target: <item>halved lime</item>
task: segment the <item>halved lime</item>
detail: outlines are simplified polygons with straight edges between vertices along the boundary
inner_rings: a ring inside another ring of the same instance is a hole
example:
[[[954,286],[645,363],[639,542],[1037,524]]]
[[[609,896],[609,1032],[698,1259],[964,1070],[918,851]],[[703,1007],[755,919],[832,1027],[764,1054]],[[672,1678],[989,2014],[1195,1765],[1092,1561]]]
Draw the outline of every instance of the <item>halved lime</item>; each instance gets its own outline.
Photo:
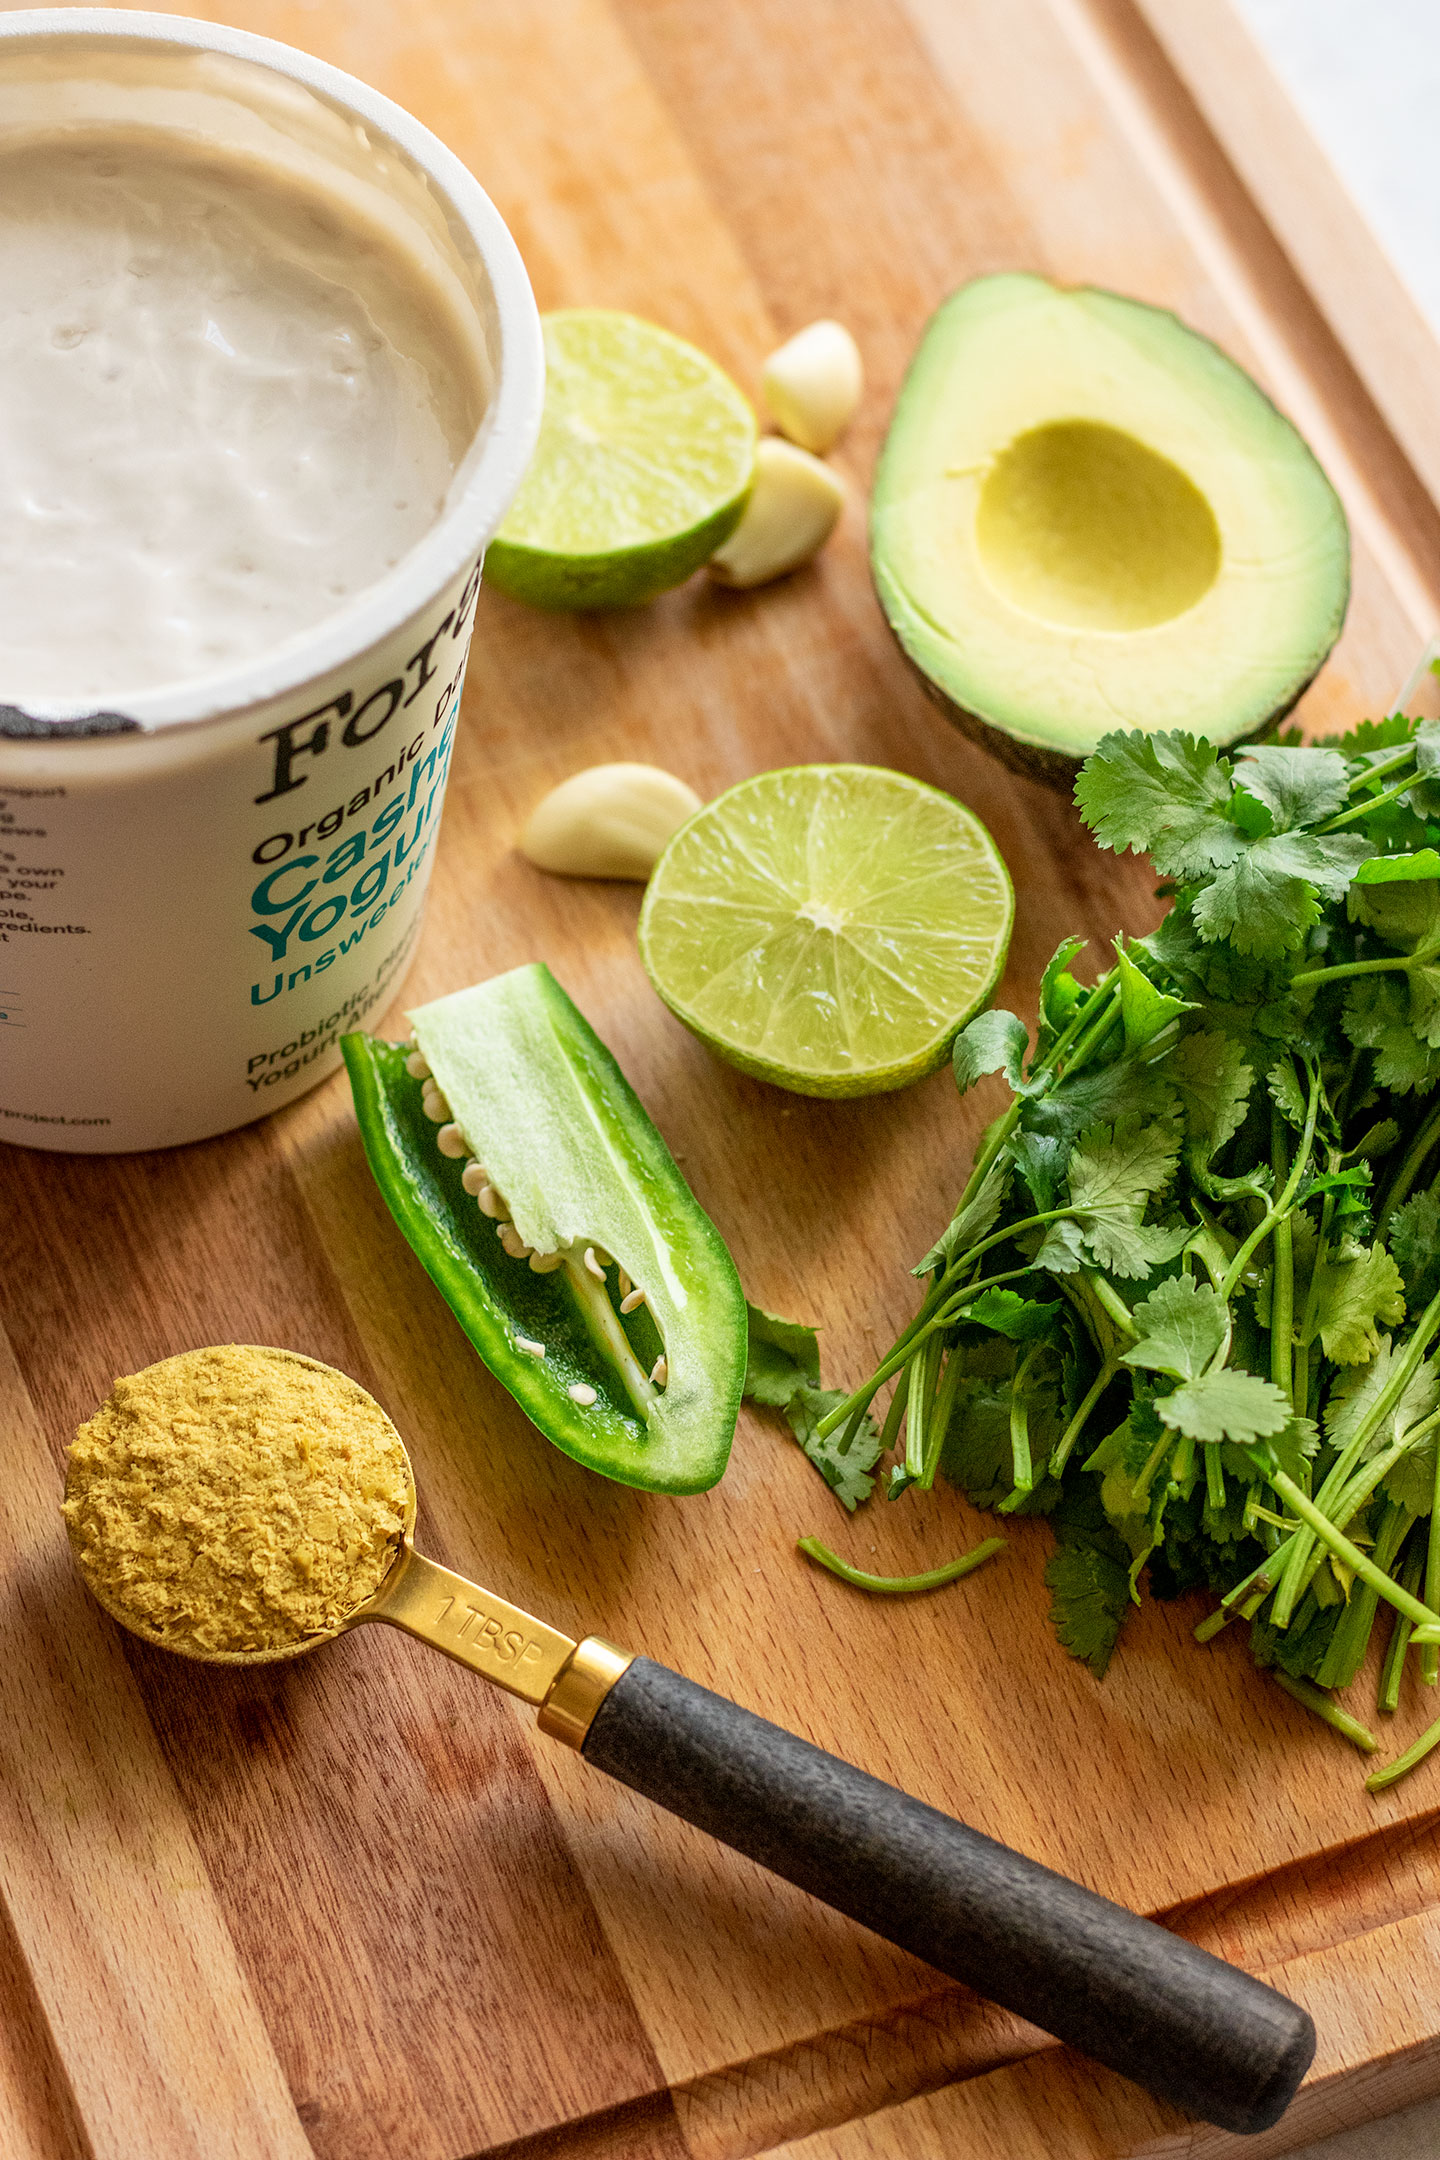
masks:
[[[579,308],[542,317],[547,373],[544,409],[537,449],[517,496],[485,559],[485,579],[514,598],[551,609],[589,609],[635,605],[687,579],[722,544],[737,523],[750,488],[757,444],[755,416],[741,391],[708,356],[666,330],[629,314]]]
[[[741,783],[695,814],[671,840],[651,876],[638,926],[641,958],[660,997],[711,1049],[747,1073],[801,1094],[836,1097],[885,1092],[908,1084],[942,1064],[957,1030],[987,1001],[1003,970],[1013,919],[1013,889],[1003,860],[979,818],[948,795],[903,774],[865,765],[812,765],[773,771]]]

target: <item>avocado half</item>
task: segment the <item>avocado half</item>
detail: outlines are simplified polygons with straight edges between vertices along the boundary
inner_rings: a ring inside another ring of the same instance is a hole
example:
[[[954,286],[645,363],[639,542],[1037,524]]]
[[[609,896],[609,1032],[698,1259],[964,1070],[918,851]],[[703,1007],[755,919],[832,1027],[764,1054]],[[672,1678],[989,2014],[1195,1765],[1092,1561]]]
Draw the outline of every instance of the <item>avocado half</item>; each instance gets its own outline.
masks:
[[[1339,500],[1304,440],[1239,366],[1169,312],[1098,288],[1059,288],[1036,274],[982,276],[954,293],[932,317],[903,385],[876,474],[871,505],[871,566],[888,623],[929,691],[961,727],[1015,768],[1068,788],[1080,763],[1111,729],[1186,729],[1224,747],[1258,736],[1296,703],[1338,638],[1349,594],[1349,532]]]

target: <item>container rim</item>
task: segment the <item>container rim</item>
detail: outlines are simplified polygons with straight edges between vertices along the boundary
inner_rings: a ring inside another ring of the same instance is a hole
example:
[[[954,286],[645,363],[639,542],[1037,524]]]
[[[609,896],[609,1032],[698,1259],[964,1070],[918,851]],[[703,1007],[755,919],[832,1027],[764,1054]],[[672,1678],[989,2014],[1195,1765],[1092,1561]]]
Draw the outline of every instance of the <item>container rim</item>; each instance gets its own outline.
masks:
[[[0,40],[64,39],[159,44],[221,54],[265,68],[303,86],[390,141],[429,179],[475,243],[495,304],[500,333],[495,385],[481,425],[484,439],[473,469],[441,518],[394,567],[342,609],[265,658],[173,686],[116,695],[128,720],[148,733],[234,716],[320,682],[402,627],[453,580],[492,536],[522,479],[538,436],[544,391],[544,354],[538,311],[519,249],[493,202],[462,161],[401,106],[348,73],[279,40],[192,18],[124,9],[63,7],[0,13]],[[30,744],[83,734],[94,699],[27,698],[24,715],[37,723]]]

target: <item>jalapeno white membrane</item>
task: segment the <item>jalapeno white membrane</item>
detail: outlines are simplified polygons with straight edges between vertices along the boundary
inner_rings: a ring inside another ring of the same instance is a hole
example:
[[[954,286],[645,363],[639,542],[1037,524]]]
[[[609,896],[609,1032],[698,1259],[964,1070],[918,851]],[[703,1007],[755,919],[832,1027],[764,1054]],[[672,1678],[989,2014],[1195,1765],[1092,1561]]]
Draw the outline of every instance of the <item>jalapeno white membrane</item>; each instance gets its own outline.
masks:
[[[422,1106],[428,1119],[437,1124],[436,1145],[443,1157],[466,1160],[461,1183],[483,1214],[495,1222],[498,1240],[509,1257],[543,1276],[563,1270],[593,1340],[643,1419],[668,1381],[668,1360],[663,1347],[647,1376],[619,1319],[647,1305],[645,1294],[600,1246],[578,1239],[548,1253],[529,1246],[514,1226],[509,1208],[460,1126],[450,1118],[449,1107],[431,1075],[431,1068],[412,1038],[405,1061],[407,1074],[422,1085]],[[590,1407],[597,1399],[597,1391],[581,1382],[566,1391],[579,1407]],[[543,1347],[517,1334],[516,1346],[531,1355],[544,1355]],[[615,1296],[611,1297],[610,1268],[616,1269]]]

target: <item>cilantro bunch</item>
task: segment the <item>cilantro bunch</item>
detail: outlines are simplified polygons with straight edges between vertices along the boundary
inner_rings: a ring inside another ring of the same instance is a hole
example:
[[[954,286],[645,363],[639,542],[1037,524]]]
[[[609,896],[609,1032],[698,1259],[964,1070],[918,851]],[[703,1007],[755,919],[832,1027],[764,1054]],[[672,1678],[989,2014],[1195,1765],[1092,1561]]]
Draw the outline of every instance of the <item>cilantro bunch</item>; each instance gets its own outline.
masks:
[[[1394,717],[1317,748],[1277,741],[1225,757],[1186,735],[1111,734],[1081,770],[1075,800],[1101,847],[1149,855],[1171,906],[1151,937],[1115,941],[1113,965],[1091,986],[1073,972],[1082,942],[1068,938],[1043,974],[1035,1036],[1014,1013],[987,1011],[956,1039],[953,1068],[961,1093],[997,1071],[1011,1088],[1010,1106],[984,1135],[952,1220],[914,1271],[925,1286],[914,1320],[864,1386],[810,1418],[803,1438],[853,1506],[886,1456],[891,1497],[949,1478],[997,1513],[1048,1515],[1058,1543],[1046,1573],[1059,1640],[1101,1676],[1142,1583],[1161,1597],[1204,1586],[1219,1598],[1199,1637],[1244,1619],[1258,1663],[1363,1749],[1376,1742],[1332,1697],[1358,1674],[1382,1605],[1393,1614],[1379,1703],[1394,1710],[1410,1652],[1424,1682],[1440,1678],[1440,751],[1440,726]],[[1391,1782],[1440,1739],[1440,1723],[1371,1785]]]

